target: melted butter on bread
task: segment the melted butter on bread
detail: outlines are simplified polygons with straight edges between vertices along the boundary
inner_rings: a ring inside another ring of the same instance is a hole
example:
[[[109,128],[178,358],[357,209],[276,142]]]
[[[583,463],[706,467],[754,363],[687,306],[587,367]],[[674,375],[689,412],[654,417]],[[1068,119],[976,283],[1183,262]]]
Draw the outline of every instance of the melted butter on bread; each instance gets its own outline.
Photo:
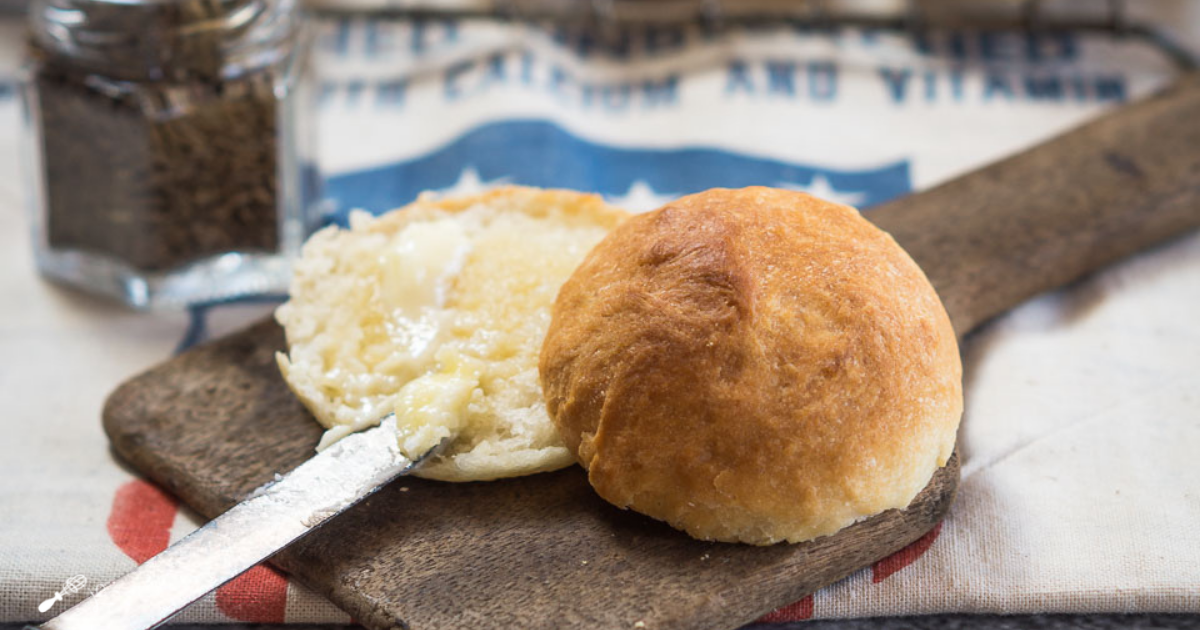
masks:
[[[380,303],[390,314],[386,321],[389,336],[414,358],[424,355],[438,334],[440,325],[438,311],[444,307],[451,282],[461,269],[465,257],[471,248],[471,240],[463,226],[449,218],[410,224],[392,238],[381,255],[377,272],[380,285]]]
[[[379,218],[357,213],[348,230],[328,228],[312,236],[297,264],[291,297],[276,313],[287,334],[290,351],[277,357],[286,382],[327,430],[322,446],[376,423],[389,412],[396,412],[402,452],[415,457],[447,436],[455,438],[441,456],[422,467],[420,476],[456,481],[492,479],[561,468],[573,461],[546,413],[537,372],[537,360],[558,289],[590,249],[626,216],[587,194],[508,187],[479,196],[438,200],[427,198]]]

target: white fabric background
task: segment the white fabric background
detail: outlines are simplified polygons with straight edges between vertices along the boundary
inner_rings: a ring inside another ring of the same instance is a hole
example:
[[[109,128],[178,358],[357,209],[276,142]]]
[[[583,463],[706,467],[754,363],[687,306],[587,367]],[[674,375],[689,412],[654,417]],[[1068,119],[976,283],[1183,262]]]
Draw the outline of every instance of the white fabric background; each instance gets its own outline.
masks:
[[[1200,336],[1195,325],[1200,299],[1200,235],[1191,235],[1054,294],[1036,299],[987,327],[964,345],[968,405],[960,437],[963,479],[957,503],[932,548],[910,566],[877,584],[868,569],[815,595],[815,617],[827,617],[940,612],[1200,611]],[[362,25],[351,25],[347,56],[323,56],[323,72],[338,78],[321,120],[322,162],[330,172],[341,173],[426,153],[481,122],[513,116],[548,118],[580,137],[613,145],[647,147],[709,146],[839,169],[869,168],[902,158],[910,162],[913,188],[921,189],[1017,150],[1097,114],[1112,103],[1010,100],[890,104],[874,70],[880,59],[945,70],[946,59],[917,57],[904,39],[886,37],[874,47],[780,34],[735,37],[626,65],[578,59],[539,34],[490,26],[463,27],[445,53],[469,60],[506,47],[534,51],[542,68],[557,62],[586,77],[637,76],[673,67],[683,73],[679,108],[633,115],[596,114],[547,93],[509,84],[480,97],[445,103],[438,77],[448,61],[408,58],[400,47],[385,56],[361,57]],[[104,397],[119,381],[170,356],[188,324],[187,315],[139,315],[40,281],[32,267],[16,157],[18,117],[14,98],[0,99],[0,395],[5,456],[0,459],[0,621],[35,620],[37,604],[73,574],[87,575],[90,590],[134,567],[104,530],[116,489],[134,477],[110,452],[98,419]],[[837,104],[719,98],[729,55],[750,59],[830,57],[838,62],[842,81]],[[1080,59],[1062,64],[1064,72],[1114,71],[1126,78],[1131,97],[1165,83],[1175,72],[1161,57],[1142,45],[1086,39]],[[346,101],[348,78],[414,75],[403,111],[373,109]],[[289,585],[287,620],[345,622],[347,616],[297,584]],[[265,304],[214,308],[207,321],[211,335],[228,331],[270,310]],[[11,75],[16,56],[16,28],[0,25],[0,76]],[[615,197],[647,208],[673,192],[633,186]],[[209,596],[180,616],[180,621],[228,621]],[[175,520],[173,539],[195,528],[197,520],[185,511]],[[971,59],[961,65],[976,83],[988,66]],[[455,189],[479,186],[466,172]]]

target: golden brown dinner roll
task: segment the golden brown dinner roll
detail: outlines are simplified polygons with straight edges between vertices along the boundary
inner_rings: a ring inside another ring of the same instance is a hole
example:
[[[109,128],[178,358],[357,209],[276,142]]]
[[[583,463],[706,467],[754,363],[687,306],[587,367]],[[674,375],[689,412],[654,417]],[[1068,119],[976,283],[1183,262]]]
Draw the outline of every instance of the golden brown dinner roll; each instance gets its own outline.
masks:
[[[863,219],[855,209],[796,192],[757,187],[738,190],[716,189],[686,197],[624,223],[597,245],[559,291],[538,369],[549,413],[597,492],[606,500],[662,520],[700,539],[764,544],[805,541],[831,533],[889,508],[905,508],[951,455],[962,409],[961,366],[954,332],[942,304],[921,270],[890,236]]]

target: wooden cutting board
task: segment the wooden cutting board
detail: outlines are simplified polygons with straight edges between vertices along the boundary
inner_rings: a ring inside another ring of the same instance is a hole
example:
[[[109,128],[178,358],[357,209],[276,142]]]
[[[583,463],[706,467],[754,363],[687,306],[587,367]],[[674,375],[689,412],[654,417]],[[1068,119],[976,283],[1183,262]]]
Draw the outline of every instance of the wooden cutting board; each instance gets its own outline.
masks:
[[[747,623],[906,546],[939,522],[950,507],[958,480],[957,459],[940,471],[908,509],[888,512],[815,542],[762,548],[696,541],[648,518],[612,507],[595,496],[580,468],[491,483],[450,484],[406,478],[394,483],[271,560],[372,628],[731,628]],[[925,270],[942,297],[959,334],[1031,296],[1069,282],[1109,262],[1200,225],[1200,84],[1190,76],[1159,96],[1128,107],[1027,152],[931,190],[870,211],[867,216],[895,236]],[[239,333],[192,350],[124,383],[111,397],[104,411],[104,425],[119,455],[208,518],[218,515],[277,473],[288,472],[311,455],[322,431],[282,383],[272,355],[285,346],[280,328],[268,320]]]

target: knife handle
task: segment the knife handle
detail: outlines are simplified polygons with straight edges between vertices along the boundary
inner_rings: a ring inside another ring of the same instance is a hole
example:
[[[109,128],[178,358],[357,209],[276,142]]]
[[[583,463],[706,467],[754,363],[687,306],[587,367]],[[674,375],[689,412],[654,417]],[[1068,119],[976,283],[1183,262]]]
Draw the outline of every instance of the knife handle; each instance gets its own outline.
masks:
[[[896,239],[923,269],[938,292],[960,337],[984,322],[1035,295],[1062,286],[1119,259],[1200,226],[1200,72],[1185,75],[1159,94],[1126,106],[1031,149],[926,191],[890,202],[867,212],[866,216]]]

